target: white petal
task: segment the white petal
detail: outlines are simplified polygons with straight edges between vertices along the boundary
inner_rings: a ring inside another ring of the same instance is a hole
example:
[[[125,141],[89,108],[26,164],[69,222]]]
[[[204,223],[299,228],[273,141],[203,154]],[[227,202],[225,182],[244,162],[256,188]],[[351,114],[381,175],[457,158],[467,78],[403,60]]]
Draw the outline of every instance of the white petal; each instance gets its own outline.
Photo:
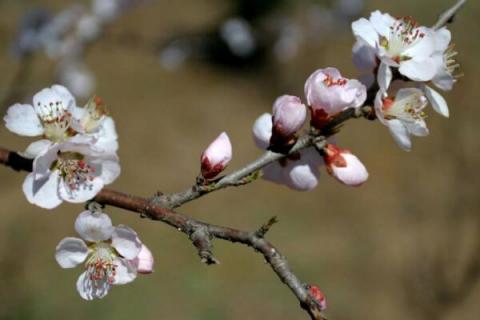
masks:
[[[80,213],[75,222],[75,229],[78,234],[84,239],[88,241],[94,242],[107,240],[111,238],[114,228],[111,221],[110,217],[106,214],[98,212],[85,211]]]
[[[367,44],[362,40],[358,40],[354,45],[352,49],[353,57],[353,62],[355,66],[361,70],[371,72],[375,69],[377,65],[377,61],[375,49]]]
[[[91,180],[89,180],[77,185],[69,186],[67,182],[62,178],[60,179],[58,191],[59,196],[65,201],[73,203],[82,203],[92,199],[103,189],[104,185],[103,181],[100,177],[96,177]]]
[[[66,107],[67,106],[71,111],[76,105],[75,99],[73,96],[67,88],[61,85],[54,85],[50,88],[63,99],[62,100],[62,101]]]
[[[25,179],[23,186],[23,190],[26,197],[29,202],[43,208],[48,209],[52,209],[58,206],[63,202],[58,195],[59,174],[57,170],[56,170],[49,175],[48,175],[40,179],[34,179],[34,173],[29,173]]]
[[[443,116],[448,118],[449,116],[449,109],[446,101],[445,100],[439,93],[428,86],[425,86],[424,89],[426,95],[432,106],[435,111]]]
[[[112,155],[107,159],[105,158],[96,160],[91,162],[99,171],[97,173],[102,180],[105,185],[110,184],[117,179],[120,174],[121,170],[120,164],[119,164],[117,156]],[[96,163],[101,163],[97,167]]]
[[[256,120],[253,126],[252,130],[255,142],[258,147],[266,150],[269,146],[272,133],[272,115],[268,113],[264,113],[258,118]]]
[[[428,81],[432,79],[435,75],[438,69],[437,64],[434,59],[428,58],[423,59],[411,59],[400,63],[399,72],[407,77],[412,80],[417,81]]]
[[[44,131],[41,123],[34,109],[31,105],[23,104],[15,104],[8,109],[4,119],[6,127],[11,131],[19,135],[26,136],[35,136],[42,135]]]
[[[394,119],[396,120],[391,120],[387,121],[387,125],[392,135],[392,136],[396,142],[402,149],[406,151],[410,151],[412,146],[410,136],[408,132],[406,127],[398,120]]]
[[[382,62],[379,67],[377,78],[378,83],[381,90],[386,91],[389,87],[393,77],[392,71],[390,67],[386,64]]]
[[[423,137],[423,136],[427,136],[429,134],[429,130],[428,129],[425,121],[421,120],[418,120],[412,123],[408,123],[404,124],[407,128],[408,132],[413,135]]]
[[[419,27],[417,30],[425,36],[417,41],[411,46],[405,50],[402,54],[403,55],[411,57],[423,57],[428,58],[434,53],[436,48],[435,45],[436,45],[435,40],[435,36],[434,32],[430,29],[425,27]]]
[[[344,184],[350,186],[354,186],[354,187],[362,185],[367,180],[369,175],[367,170],[363,164],[355,155],[348,153],[342,153],[342,157],[346,160],[346,167],[338,167],[334,165],[331,166],[333,176],[339,181]]]
[[[369,19],[373,27],[376,31],[379,34],[384,37],[388,38],[391,32],[391,27],[396,21],[396,19],[395,19],[387,13],[383,13],[377,10],[373,12],[372,12]]]
[[[92,281],[89,276],[89,275],[85,270],[79,277],[76,284],[77,290],[81,297],[86,300],[100,299],[106,296],[111,286],[106,280],[100,281]]]
[[[82,239],[71,237],[66,238],[62,239],[56,248],[55,258],[59,265],[63,268],[72,268],[83,262],[86,258],[88,254],[88,247]]]
[[[106,117],[101,123],[98,131],[95,135],[96,137],[96,141],[93,146],[96,149],[100,152],[116,152],[118,149],[118,140],[117,142],[118,137],[113,119],[110,117]]]
[[[317,168],[309,163],[305,163],[300,160],[294,162],[288,167],[287,172],[288,179],[287,183],[288,187],[298,191],[308,191],[312,190],[317,186],[320,175]]]
[[[377,32],[370,21],[364,18],[360,18],[359,20],[353,22],[352,25],[352,29],[354,36],[361,39],[364,41],[370,46],[376,48],[379,37]]]
[[[448,47],[450,43],[451,39],[451,32],[445,27],[442,28],[435,31],[435,43],[436,51],[441,52],[443,53]]]
[[[116,259],[112,262],[116,265],[114,280],[114,285],[119,285],[126,284],[133,281],[136,277],[137,276],[137,272],[135,266],[132,262],[125,259],[122,259],[118,258],[120,259]]]
[[[138,238],[137,233],[133,230],[127,226],[121,225],[115,227],[112,236],[112,245],[124,258],[129,259],[134,259],[139,253],[141,249],[142,244]]]
[[[52,147],[52,143],[50,140],[42,139],[43,140],[36,141],[30,144],[25,151],[21,153],[21,155],[29,159],[33,159],[40,155],[45,153],[46,149],[48,149],[51,145]]]

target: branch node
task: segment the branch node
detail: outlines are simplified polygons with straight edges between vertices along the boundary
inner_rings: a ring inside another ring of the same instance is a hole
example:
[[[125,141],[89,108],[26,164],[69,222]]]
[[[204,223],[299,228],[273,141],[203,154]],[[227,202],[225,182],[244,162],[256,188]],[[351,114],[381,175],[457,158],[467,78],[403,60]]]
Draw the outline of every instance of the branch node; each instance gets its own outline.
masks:
[[[255,235],[259,238],[264,238],[266,234],[270,229],[273,225],[279,222],[278,218],[275,216],[273,216],[273,217],[269,219],[269,221],[261,226],[255,233]]]
[[[216,259],[213,255],[212,250],[213,247],[212,242],[212,237],[208,231],[206,226],[193,226],[193,232],[190,233],[189,237],[193,244],[198,250],[198,254],[202,262],[208,265],[216,264],[220,264],[220,261]]]

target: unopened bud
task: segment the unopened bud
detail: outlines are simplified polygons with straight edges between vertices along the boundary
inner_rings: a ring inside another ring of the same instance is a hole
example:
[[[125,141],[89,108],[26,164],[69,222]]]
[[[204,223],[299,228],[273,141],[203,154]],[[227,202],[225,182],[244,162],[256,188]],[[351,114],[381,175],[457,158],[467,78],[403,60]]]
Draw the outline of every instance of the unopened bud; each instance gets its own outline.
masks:
[[[294,96],[284,95],[278,98],[277,98],[273,106],[273,114],[272,118],[273,124],[273,130],[271,140],[272,145],[289,143],[292,139],[297,131],[301,129],[305,122],[307,117],[307,111],[305,106],[298,97]]]
[[[224,131],[213,141],[203,153],[201,157],[201,172],[202,176],[206,179],[212,179],[225,169],[228,164],[232,158],[232,147],[228,136]]]
[[[340,182],[349,186],[359,186],[367,180],[369,175],[367,170],[360,160],[348,150],[340,148],[332,144],[329,144],[323,149],[324,153],[324,160],[326,164],[328,173],[334,177]]]
[[[322,291],[316,286],[312,285],[307,285],[306,287],[310,296],[312,297],[322,311],[326,309],[327,307],[326,298]]]

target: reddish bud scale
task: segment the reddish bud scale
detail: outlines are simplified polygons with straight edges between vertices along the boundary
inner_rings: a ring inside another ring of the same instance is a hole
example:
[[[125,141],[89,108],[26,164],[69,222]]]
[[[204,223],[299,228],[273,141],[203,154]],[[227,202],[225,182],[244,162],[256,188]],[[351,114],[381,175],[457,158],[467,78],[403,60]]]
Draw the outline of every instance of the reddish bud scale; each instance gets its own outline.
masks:
[[[342,155],[342,153],[350,153],[350,151],[346,149],[339,148],[338,146],[331,144],[327,144],[327,145],[323,150],[324,152],[323,157],[326,164],[327,171],[331,174],[332,174],[332,166],[339,167],[346,167],[347,163],[345,159]]]
[[[332,117],[326,113],[323,109],[315,109],[311,107],[310,106],[311,114],[311,125],[315,128],[320,130],[324,128],[332,119]]]
[[[307,288],[308,291],[310,296],[312,297],[317,304],[319,306],[320,310],[325,310],[327,307],[326,298],[323,292],[316,286],[312,285],[308,285]]]
[[[213,166],[207,157],[202,157],[201,162],[201,172],[202,176],[206,179],[212,179],[215,177],[224,170],[226,166],[225,167],[222,163],[218,163],[218,164]]]

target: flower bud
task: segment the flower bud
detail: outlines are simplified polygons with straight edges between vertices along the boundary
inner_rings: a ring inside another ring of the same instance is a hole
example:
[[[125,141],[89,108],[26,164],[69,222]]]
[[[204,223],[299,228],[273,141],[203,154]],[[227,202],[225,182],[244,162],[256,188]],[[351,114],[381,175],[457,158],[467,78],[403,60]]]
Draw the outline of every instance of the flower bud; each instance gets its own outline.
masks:
[[[329,143],[324,149],[324,160],[326,164],[328,173],[334,177],[340,182],[349,186],[359,186],[367,180],[369,175],[365,167],[356,156],[352,154],[349,150],[343,149]]]
[[[343,78],[338,70],[334,68],[328,68],[315,71],[307,80],[305,84],[305,95],[312,112],[312,125],[320,130],[330,119],[330,117],[348,108],[356,108],[362,106],[366,98],[366,88],[359,80]]]
[[[327,307],[326,298],[322,291],[316,286],[312,285],[307,285],[306,288],[307,289],[309,294],[315,301],[318,305],[321,311],[325,310]]]
[[[151,252],[146,246],[142,244],[142,246],[138,256],[133,259],[133,262],[137,268],[137,272],[143,274],[148,274],[153,272],[154,257],[153,256]]]
[[[304,104],[302,104],[300,98],[294,96],[284,95],[278,98],[277,98],[273,106],[272,116],[273,126],[273,131],[271,141],[270,141],[272,145],[281,144],[285,144],[289,142],[297,131],[302,128],[306,120],[307,114],[306,108]]]
[[[202,176],[206,179],[212,179],[225,169],[228,164],[232,158],[232,147],[228,136],[224,131],[213,141],[203,153],[201,157],[201,172]]]

